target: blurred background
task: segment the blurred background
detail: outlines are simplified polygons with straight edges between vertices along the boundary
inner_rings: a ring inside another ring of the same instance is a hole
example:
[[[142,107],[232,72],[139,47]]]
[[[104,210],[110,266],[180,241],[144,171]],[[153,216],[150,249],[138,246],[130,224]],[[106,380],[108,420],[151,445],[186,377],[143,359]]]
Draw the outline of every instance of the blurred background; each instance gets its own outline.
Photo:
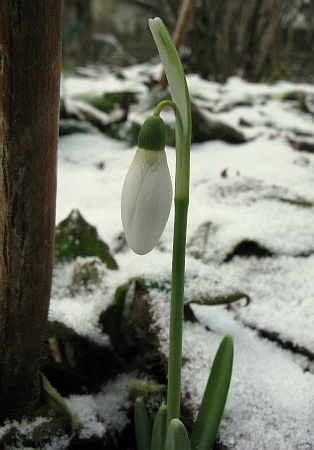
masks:
[[[184,44],[179,48],[187,71],[196,73],[205,78],[223,83],[229,76],[238,75],[251,82],[271,82],[280,79],[286,79],[296,82],[313,82],[314,62],[314,0],[190,0],[190,11],[185,24],[186,30]],[[63,69],[67,70],[79,66],[126,66],[151,60],[157,53],[147,25],[148,19],[157,16],[161,16],[171,33],[175,28],[182,2],[181,0],[63,0]]]

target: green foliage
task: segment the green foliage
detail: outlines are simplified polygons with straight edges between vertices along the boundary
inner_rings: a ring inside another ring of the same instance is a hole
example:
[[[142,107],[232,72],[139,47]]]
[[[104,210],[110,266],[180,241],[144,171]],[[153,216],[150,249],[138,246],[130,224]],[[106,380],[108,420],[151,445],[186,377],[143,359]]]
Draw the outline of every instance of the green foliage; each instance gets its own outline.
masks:
[[[220,345],[215,357],[208,381],[193,430],[191,437],[191,444],[192,450],[209,450],[213,447],[219,427],[223,413],[229,389],[232,372],[233,362],[233,340],[231,336],[225,336]]]
[[[149,450],[151,441],[151,428],[150,423],[146,409],[143,399],[140,397],[136,399],[134,406],[134,416],[135,430],[137,446],[137,450]]]
[[[123,330],[126,329],[129,317],[131,303],[133,300],[132,290],[134,289],[134,280],[131,280],[116,289],[113,303],[101,314],[100,321],[103,331],[109,335],[110,341],[114,348],[121,353],[124,349],[126,344],[124,338],[125,334]]]
[[[146,449],[151,450],[211,450],[214,444],[223,414],[228,394],[231,379],[233,364],[233,337],[226,335],[223,339],[216,353],[198,414],[190,439],[184,426],[179,419],[172,419],[167,429],[167,406],[163,405],[159,409],[154,422],[152,433],[143,399],[140,397],[135,400],[135,420],[136,436],[140,435],[140,441],[138,440],[138,450]],[[142,446],[144,439],[146,447],[139,446],[139,441]],[[150,446],[146,443],[151,442]]]
[[[75,414],[72,413],[66,404],[64,399],[54,387],[52,387],[48,379],[41,372],[41,379],[46,401],[48,405],[54,412],[56,414],[62,415],[70,421],[71,425],[72,432],[75,432],[79,426],[79,422]]]
[[[157,413],[155,418],[153,427],[152,436],[151,446],[150,450],[165,450],[165,444],[167,432],[167,405],[162,405],[159,409]]]
[[[164,394],[166,391],[166,386],[162,384],[150,382],[140,382],[142,383],[138,383],[131,385],[128,389],[128,391],[129,397],[135,399],[141,396],[142,397],[146,398],[150,395],[155,395]]]
[[[111,256],[108,245],[99,239],[96,228],[86,222],[78,210],[73,210],[68,217],[57,226],[55,240],[55,250],[54,257],[55,263],[61,263],[75,260],[79,256],[83,257],[92,256],[96,256],[106,265],[108,269],[116,270],[118,267],[113,257]]]
[[[220,305],[230,305],[230,304],[238,301],[244,299],[246,300],[248,305],[250,303],[250,299],[248,295],[241,292],[237,292],[224,296],[219,296],[211,298],[210,297],[206,298],[202,298],[193,300],[189,303],[196,304],[209,306]]]
[[[166,439],[165,450],[191,450],[189,438],[186,430],[182,422],[178,419],[173,419],[170,423],[168,430]]]
[[[309,208],[313,207],[313,203],[309,202],[305,200],[299,200],[291,198],[281,197],[280,196],[279,200],[284,203],[287,203],[291,205],[303,208]]]
[[[118,105],[123,108],[128,108],[130,104],[137,102],[137,96],[135,92],[121,91],[119,92],[112,92],[106,93],[102,96],[82,95],[77,98],[87,103],[103,112],[109,113]]]
[[[309,108],[308,107],[307,100],[307,96],[306,92],[297,90],[292,90],[290,91],[286,91],[281,93],[274,96],[274,98],[280,101],[290,101],[296,103],[294,104],[299,106],[300,111],[304,112],[305,113],[309,113],[311,112]]]

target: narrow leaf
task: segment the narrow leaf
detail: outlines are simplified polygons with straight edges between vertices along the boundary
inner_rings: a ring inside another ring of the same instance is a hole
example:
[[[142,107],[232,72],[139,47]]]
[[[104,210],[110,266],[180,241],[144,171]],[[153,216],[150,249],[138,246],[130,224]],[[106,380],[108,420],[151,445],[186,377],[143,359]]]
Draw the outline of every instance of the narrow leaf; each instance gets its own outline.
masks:
[[[224,409],[229,389],[232,372],[233,360],[233,340],[231,336],[225,336],[220,345],[216,354],[198,414],[191,437],[191,446],[192,450],[209,450],[213,447],[220,424]]]
[[[177,159],[176,166],[186,173],[178,179],[176,179],[176,197],[188,196],[189,188],[190,147],[191,139],[191,111],[190,98],[184,71],[179,56],[166,27],[161,19],[157,17],[149,20],[149,26],[156,44],[168,80],[171,96],[176,106],[176,149]]]
[[[167,431],[167,407],[166,405],[162,405],[159,409],[155,418],[153,427],[152,436],[151,449],[149,450],[165,450],[165,443]]]
[[[178,419],[173,419],[170,423],[167,434],[165,450],[191,450],[189,438],[186,430],[182,422]]]
[[[149,25],[157,47],[168,81],[172,98],[176,105],[182,117],[182,124],[186,130],[188,120],[188,116],[190,112],[190,106],[189,95],[187,87],[185,75],[182,66],[179,56],[167,29],[162,20],[159,17],[149,20]]]
[[[138,450],[150,450],[151,434],[151,427],[144,401],[140,396],[135,400],[134,409],[134,415],[135,431],[137,446]]]
[[[45,397],[47,403],[53,410],[57,414],[59,414],[65,417],[69,420],[71,424],[71,428],[73,433],[79,428],[79,422],[77,416],[73,413],[71,411],[68,407],[64,399],[57,390],[51,385],[49,381],[43,373],[40,373]]]

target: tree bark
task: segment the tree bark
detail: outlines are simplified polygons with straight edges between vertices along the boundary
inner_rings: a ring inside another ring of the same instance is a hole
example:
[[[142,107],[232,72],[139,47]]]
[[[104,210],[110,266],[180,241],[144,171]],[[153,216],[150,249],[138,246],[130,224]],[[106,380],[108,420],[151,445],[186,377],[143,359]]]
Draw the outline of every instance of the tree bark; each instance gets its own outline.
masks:
[[[0,422],[7,418],[20,419],[23,415],[32,415],[39,395],[39,368],[42,351],[50,297],[55,220],[56,174],[56,157],[58,130],[61,39],[61,0],[1,0],[0,7],[0,406]]]

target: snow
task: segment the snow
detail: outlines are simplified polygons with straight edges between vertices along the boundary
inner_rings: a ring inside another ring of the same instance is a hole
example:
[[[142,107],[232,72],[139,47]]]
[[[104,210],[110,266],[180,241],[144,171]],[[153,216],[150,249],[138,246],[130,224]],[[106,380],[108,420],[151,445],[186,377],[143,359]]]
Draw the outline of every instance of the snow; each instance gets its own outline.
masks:
[[[190,302],[198,323],[186,323],[184,333],[183,397],[189,393],[190,403],[196,410],[200,402],[215,352],[224,334],[233,334],[235,346],[234,370],[225,413],[219,433],[222,444],[238,450],[306,450],[314,447],[314,366],[313,362],[314,334],[314,228],[313,224],[314,182],[314,154],[295,152],[287,140],[295,132],[313,135],[313,115],[303,112],[292,102],[282,102],[279,97],[289,92],[300,92],[313,97],[314,86],[282,82],[272,85],[247,83],[239,78],[232,78],[224,85],[205,81],[191,74],[187,82],[197,105],[206,108],[210,117],[235,127],[250,138],[245,144],[235,145],[214,141],[193,145],[191,155],[191,190],[187,241],[186,282],[186,302]],[[57,208],[56,222],[63,220],[74,209],[78,209],[85,219],[97,228],[99,236],[113,249],[122,230],[120,215],[120,197],[124,179],[136,149],[95,132],[87,134],[74,134],[59,138],[59,149]],[[79,293],[74,297],[68,293],[75,262],[55,269],[50,316],[100,344],[108,345],[108,337],[103,335],[98,326],[98,317],[112,299],[115,288],[133,277],[142,277],[169,288],[162,292],[155,288],[150,291],[152,312],[159,335],[162,353],[167,354],[173,211],[156,249],[144,256],[137,256],[127,249],[114,255],[119,267],[118,271],[103,270],[103,282],[90,293]],[[102,391],[93,395],[69,396],[68,405],[83,423],[81,437],[102,436],[108,427],[122,429],[128,421],[123,409],[128,404],[126,388],[137,376],[124,375],[104,386]],[[124,70],[124,81],[111,74],[95,74],[93,78],[68,76],[63,81],[63,89],[69,97],[85,94],[101,94],[118,90],[131,90],[145,96],[146,89],[142,83],[149,76],[159,76],[160,66],[143,65]],[[243,258],[235,256],[226,263],[226,259],[243,239],[255,241],[271,252],[272,256]],[[192,302],[232,295],[238,291],[249,297],[250,302],[241,301],[228,308],[224,306],[201,306]],[[167,147],[167,156],[171,174],[174,179],[175,150]],[[247,120],[252,126],[246,129],[239,125],[240,118]],[[305,202],[308,207],[300,206],[297,202]]]
[[[307,258],[284,258],[259,260],[255,258],[243,261],[239,258],[226,266],[214,267],[187,259],[187,278],[186,301],[192,301],[203,296],[206,286],[213,298],[231,292],[237,288],[251,297],[251,304],[247,306],[242,302],[232,307],[231,311],[220,306],[209,306],[192,305],[193,311],[200,323],[186,323],[184,331],[183,356],[185,363],[183,367],[183,396],[188,395],[189,401],[195,411],[200,402],[214,355],[223,336],[231,333],[235,343],[235,360],[230,392],[224,418],[221,425],[220,434],[223,443],[229,447],[243,450],[260,449],[303,449],[312,448],[314,440],[312,422],[314,406],[314,395],[313,362],[304,357],[296,356],[269,339],[261,338],[255,328],[279,334],[285,343],[304,346],[307,350],[313,348],[314,311],[313,302],[314,290],[312,280],[314,269],[314,256]],[[164,292],[151,291],[156,330],[162,330],[159,336],[162,350],[167,356],[169,299]]]
[[[203,324],[223,334],[227,328],[229,333],[233,335],[235,343],[235,356],[234,369],[229,399],[222,424],[220,434],[225,445],[245,450],[255,449],[281,449],[312,448],[314,436],[312,421],[314,404],[313,391],[313,375],[304,371],[297,363],[289,358],[286,351],[279,348],[271,342],[259,338],[256,332],[242,326],[223,311],[214,310],[211,314],[204,314],[204,307],[195,307],[194,311]]]
[[[67,405],[74,414],[76,414],[79,420],[82,425],[79,431],[79,438],[86,439],[93,437],[103,437],[108,429],[113,436],[121,434],[125,428],[129,423],[128,411],[131,406],[131,401],[127,391],[139,382],[138,374],[133,373],[121,375],[106,384],[101,391],[93,395],[71,395],[67,400]]]
[[[95,258],[77,258],[76,261],[56,268],[54,272],[51,303],[49,313],[49,319],[52,321],[57,321],[61,322],[82,336],[87,336],[98,344],[108,346],[109,344],[109,337],[101,332],[98,321],[99,316],[106,306],[104,302],[104,298],[107,288],[104,282],[108,275],[108,271],[101,262],[100,260],[96,260],[98,272],[103,281],[98,287],[97,291],[90,293],[76,288],[75,292],[71,289],[73,276],[76,270],[79,269],[81,263],[87,260],[95,261]],[[109,304],[109,296],[108,300],[107,304]],[[63,301],[59,301],[61,297]],[[79,308],[76,307],[79,303]]]
[[[273,85],[249,84],[237,78],[230,79],[225,85],[207,82],[192,74],[187,78],[191,94],[199,106],[207,107],[211,118],[222,121],[242,131],[250,139],[239,146],[217,141],[193,145],[191,155],[191,182],[186,275],[186,302],[219,297],[241,292],[250,298],[249,306],[243,300],[230,307],[191,305],[199,323],[185,323],[184,340],[183,395],[189,392],[191,405],[196,409],[200,402],[214,354],[224,334],[232,334],[235,342],[235,363],[230,393],[220,431],[220,438],[225,445],[240,450],[308,449],[314,447],[314,431],[312,425],[314,406],[314,371],[312,353],[314,342],[314,285],[314,238],[313,215],[314,191],[314,155],[294,152],[287,141],[291,133],[313,134],[313,116],[300,111],[293,102],[282,102],[280,96],[289,92],[302,92],[313,96],[314,86],[281,82]],[[123,181],[135,149],[96,133],[71,135],[60,139],[59,152],[57,222],[65,218],[73,208],[78,208],[85,218],[96,227],[101,237],[114,249],[117,236],[122,232],[120,213],[120,198]],[[115,255],[119,270],[106,279],[108,294],[125,281],[137,276],[162,284],[170,289],[173,210],[164,233],[156,249],[142,258],[127,250]],[[60,305],[65,316],[71,315],[72,326],[82,333],[80,322],[84,316],[92,317],[94,307],[98,311],[100,301],[95,292],[87,299],[76,298],[71,313],[71,302],[65,297],[54,296],[51,308],[56,311]],[[162,352],[167,355],[169,292],[151,289],[151,310],[159,333]],[[260,259],[235,257],[227,263],[222,263],[242,240],[252,240],[269,250],[273,256]],[[95,82],[66,79],[68,94],[110,91],[117,88],[110,77]],[[133,67],[129,79],[121,87],[143,92],[138,85],[143,76],[143,67]],[[174,175],[175,151],[168,147],[167,153],[171,174]],[[249,122],[251,127],[245,129],[238,124],[241,118]],[[85,332],[97,340],[98,330],[91,332],[86,327]],[[95,169],[99,161],[105,161],[105,170]],[[305,202],[308,206],[303,208],[296,202]],[[92,305],[88,314],[85,303]]]

